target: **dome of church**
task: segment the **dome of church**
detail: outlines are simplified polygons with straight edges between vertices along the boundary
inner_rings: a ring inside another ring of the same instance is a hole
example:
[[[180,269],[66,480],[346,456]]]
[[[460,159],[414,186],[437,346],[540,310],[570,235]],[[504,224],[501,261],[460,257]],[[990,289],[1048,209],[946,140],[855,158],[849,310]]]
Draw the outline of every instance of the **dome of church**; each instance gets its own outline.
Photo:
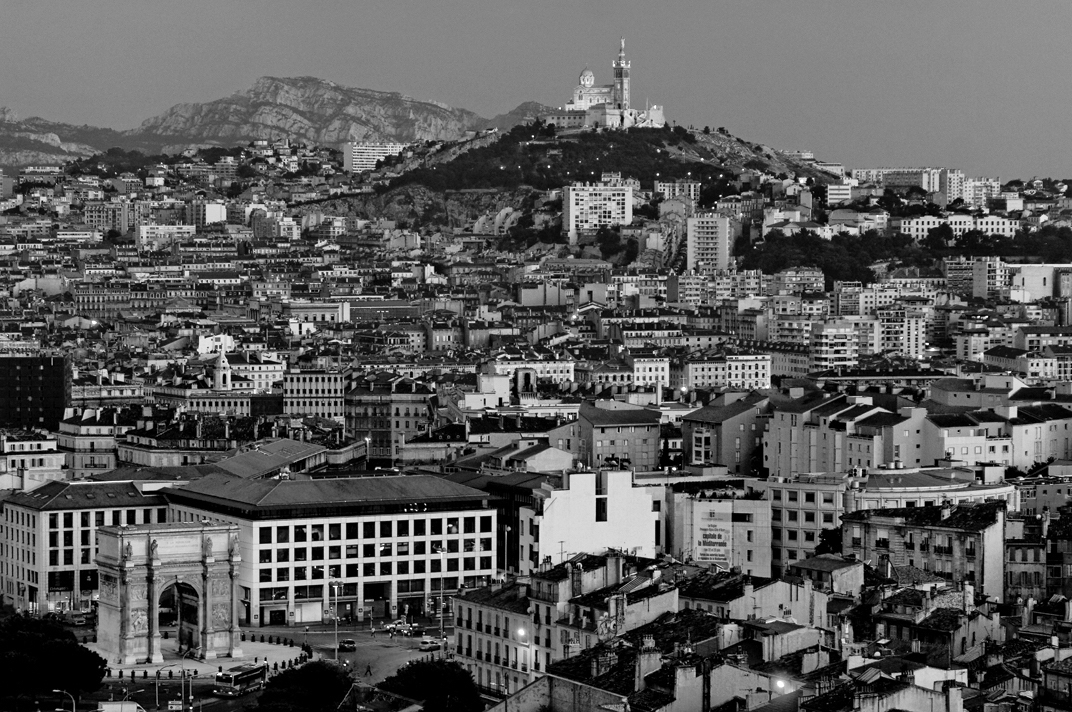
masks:
[[[579,85],[586,87],[593,87],[595,80],[594,74],[591,70],[586,68],[580,75],[579,80]]]

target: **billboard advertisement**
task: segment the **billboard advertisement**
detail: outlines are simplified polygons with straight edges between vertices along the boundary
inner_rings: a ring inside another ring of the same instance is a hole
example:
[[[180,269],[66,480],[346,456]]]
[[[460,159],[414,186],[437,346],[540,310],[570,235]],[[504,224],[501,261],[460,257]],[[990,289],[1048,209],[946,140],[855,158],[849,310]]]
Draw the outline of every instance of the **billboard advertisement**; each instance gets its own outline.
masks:
[[[730,568],[730,551],[732,544],[732,532],[731,513],[728,509],[722,512],[717,509],[698,510],[694,526],[696,532],[695,543],[695,560],[699,562],[716,564],[724,568]]]

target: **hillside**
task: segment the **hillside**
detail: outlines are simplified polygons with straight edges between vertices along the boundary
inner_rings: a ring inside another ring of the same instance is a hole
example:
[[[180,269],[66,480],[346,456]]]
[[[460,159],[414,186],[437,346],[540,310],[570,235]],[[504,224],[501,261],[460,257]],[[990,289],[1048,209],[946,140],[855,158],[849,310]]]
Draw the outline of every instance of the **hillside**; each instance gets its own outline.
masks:
[[[14,167],[37,164],[56,164],[116,147],[150,154],[175,153],[192,146],[228,146],[256,139],[289,139],[336,147],[343,142],[360,140],[402,142],[433,140],[458,140],[468,132],[494,128],[504,131],[532,120],[548,107],[529,101],[511,111],[487,120],[470,111],[408,97],[397,93],[347,87],[312,77],[287,78],[261,77],[247,90],[211,102],[177,104],[162,114],[143,121],[137,129],[125,131],[52,122],[38,117],[21,120],[11,111],[0,107],[0,166]]]
[[[558,216],[558,212],[540,204],[539,195],[574,181],[598,181],[603,172],[619,172],[626,178],[636,178],[649,190],[653,180],[692,179],[702,184],[700,205],[710,205],[721,196],[738,192],[732,181],[745,167],[756,167],[775,173],[794,173],[822,181],[830,179],[807,165],[798,163],[772,149],[753,145],[726,134],[710,135],[684,129],[633,129],[623,132],[576,132],[561,136],[537,124],[518,126],[497,138],[479,139],[473,147],[450,154],[450,160],[434,159],[401,175],[375,194],[333,199],[299,207],[299,214],[319,209],[328,214],[368,218],[385,218],[428,229],[465,227],[478,218],[508,208],[521,211],[537,222]]]

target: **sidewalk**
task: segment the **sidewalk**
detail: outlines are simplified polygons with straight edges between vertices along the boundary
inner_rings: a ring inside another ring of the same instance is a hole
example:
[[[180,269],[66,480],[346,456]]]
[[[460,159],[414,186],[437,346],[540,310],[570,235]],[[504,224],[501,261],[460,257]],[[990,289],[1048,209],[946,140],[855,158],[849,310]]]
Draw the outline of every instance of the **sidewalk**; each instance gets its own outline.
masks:
[[[221,667],[225,670],[240,664],[258,662],[268,662],[270,671],[274,672],[277,665],[281,668],[286,664],[296,664],[302,654],[301,647],[301,632],[294,636],[284,636],[294,640],[294,647],[278,644],[261,643],[259,635],[255,643],[250,632],[240,645],[243,654],[241,658],[222,657],[204,661],[197,659],[195,654],[183,658],[178,654],[177,641],[171,640],[162,641],[164,663],[137,663],[129,665],[118,664],[113,660],[107,661],[113,678],[118,678],[120,673],[127,679],[133,673],[136,680],[153,680],[160,669],[162,678],[167,678],[168,670],[172,670],[174,679],[179,679],[182,669],[196,678],[214,677]],[[105,657],[95,643],[86,643],[85,647]],[[313,659],[319,659],[314,651]]]

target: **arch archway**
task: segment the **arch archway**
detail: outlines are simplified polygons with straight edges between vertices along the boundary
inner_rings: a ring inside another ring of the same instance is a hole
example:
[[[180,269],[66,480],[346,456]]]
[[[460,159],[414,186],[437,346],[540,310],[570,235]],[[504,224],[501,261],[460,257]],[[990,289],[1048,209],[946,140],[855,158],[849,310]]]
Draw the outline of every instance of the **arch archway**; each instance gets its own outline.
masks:
[[[212,525],[192,522],[126,527],[104,527],[98,530],[99,545],[97,562],[100,575],[100,592],[98,624],[98,644],[109,660],[122,664],[159,663],[169,656],[179,653],[206,660],[222,656],[241,657],[237,581],[239,564],[238,529],[236,525]],[[169,632],[167,639],[161,634],[165,629]]]
[[[172,650],[178,654],[200,646],[201,630],[201,595],[198,589],[191,583],[174,578],[160,587],[157,604],[157,627],[164,638],[160,646],[161,652]]]

